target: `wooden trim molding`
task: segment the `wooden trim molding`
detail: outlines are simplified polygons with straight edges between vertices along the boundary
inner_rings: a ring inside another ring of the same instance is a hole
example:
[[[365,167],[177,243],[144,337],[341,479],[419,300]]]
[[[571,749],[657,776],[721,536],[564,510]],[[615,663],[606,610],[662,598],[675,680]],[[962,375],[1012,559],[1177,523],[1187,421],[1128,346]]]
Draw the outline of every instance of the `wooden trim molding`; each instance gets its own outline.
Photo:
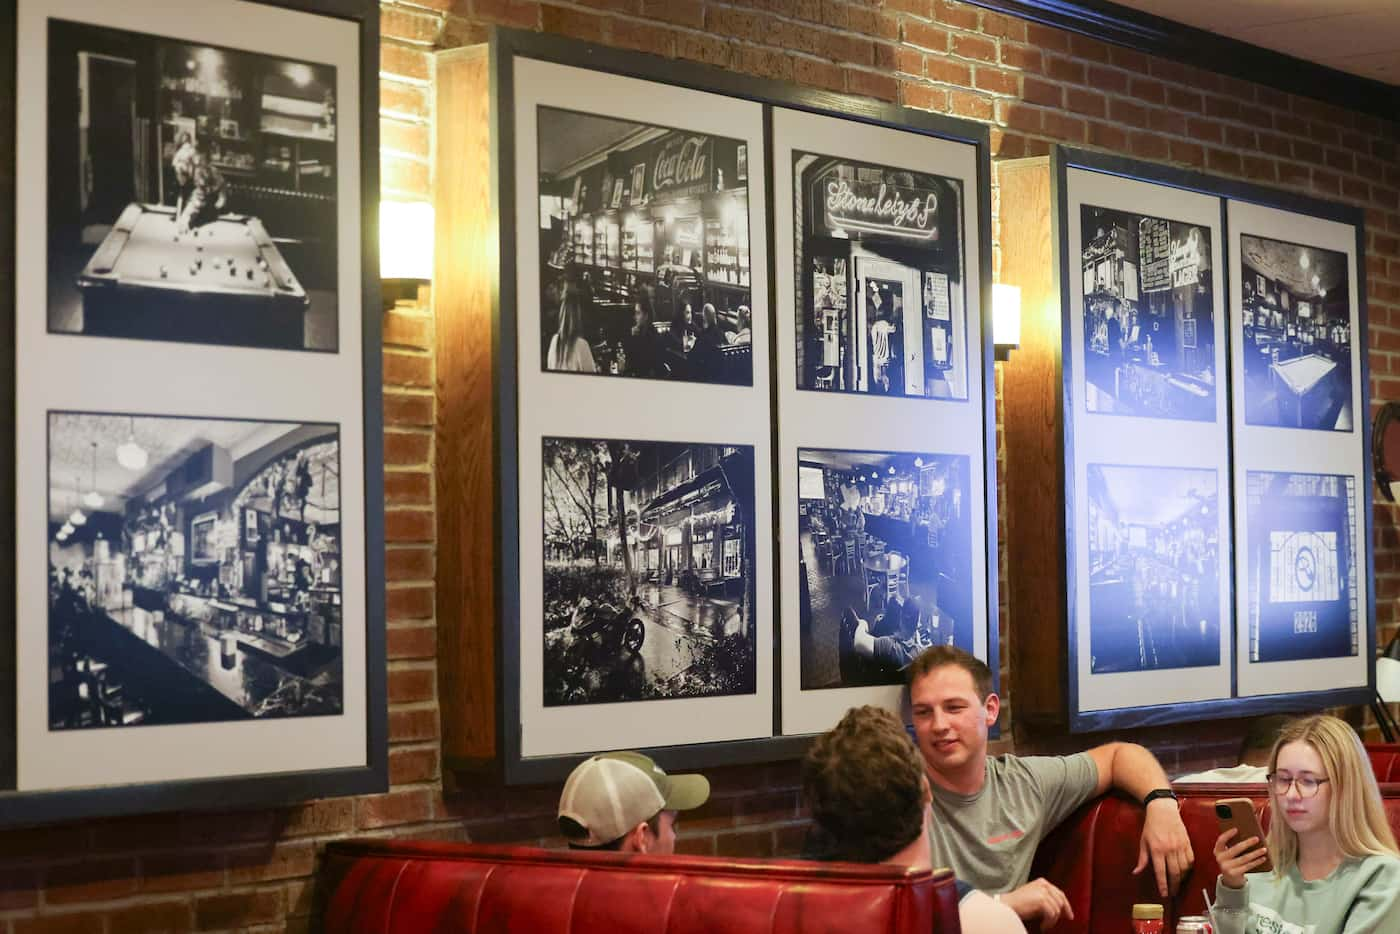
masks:
[[[1087,36],[1306,97],[1349,110],[1391,120],[1400,112],[1400,87],[1356,75],[1103,0],[967,0],[974,5]]]

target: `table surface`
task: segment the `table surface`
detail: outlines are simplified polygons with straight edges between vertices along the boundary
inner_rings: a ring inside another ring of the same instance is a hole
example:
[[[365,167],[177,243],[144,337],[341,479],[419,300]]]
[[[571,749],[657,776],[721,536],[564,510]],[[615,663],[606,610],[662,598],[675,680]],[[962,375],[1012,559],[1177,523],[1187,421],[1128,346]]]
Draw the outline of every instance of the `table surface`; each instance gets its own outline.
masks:
[[[128,206],[79,276],[79,285],[93,285],[113,281],[124,284],[194,292],[259,293],[305,297],[304,291],[257,217],[228,214],[183,234],[178,232],[173,207],[134,203]]]
[[[862,562],[866,570],[887,574],[897,572],[903,568],[904,560],[900,554],[887,553],[868,557]]]
[[[1311,388],[1337,368],[1338,364],[1329,358],[1315,353],[1272,364],[1274,370],[1293,392],[1300,394]]]

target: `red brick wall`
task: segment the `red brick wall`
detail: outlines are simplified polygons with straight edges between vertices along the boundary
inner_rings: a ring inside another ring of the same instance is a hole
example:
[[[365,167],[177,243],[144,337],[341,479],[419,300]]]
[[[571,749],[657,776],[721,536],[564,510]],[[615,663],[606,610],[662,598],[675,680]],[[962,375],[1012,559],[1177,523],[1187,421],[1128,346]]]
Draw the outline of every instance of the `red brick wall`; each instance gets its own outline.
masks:
[[[885,0],[884,4],[830,0],[760,0],[731,4],[690,0],[592,0],[571,4],[505,0],[389,0],[382,5],[381,126],[385,197],[413,200],[430,197],[433,97],[429,81],[432,52],[480,40],[491,23],[553,32],[991,122],[994,159],[1045,153],[1055,140],[1175,163],[1358,204],[1367,210],[1370,341],[1374,398],[1400,400],[1400,180],[1396,125],[946,0]],[[185,930],[301,931],[310,924],[316,852],[328,838],[365,833],[502,841],[541,841],[550,834],[556,788],[509,790],[477,780],[444,795],[439,765],[433,590],[431,302],[425,292],[418,301],[384,317],[386,493],[392,789],[387,795],[317,802],[279,811],[111,820],[0,834],[0,934]],[[714,802],[682,826],[682,848],[690,852],[732,854],[793,853],[801,842],[796,768],[780,765],[716,770]],[[1171,770],[1230,759],[1239,724],[1226,722],[1139,732]],[[1400,625],[1400,513],[1377,504],[1377,585],[1383,641]],[[1004,586],[1000,598],[1003,632],[1010,629]],[[1003,657],[1003,684],[1015,685]]]

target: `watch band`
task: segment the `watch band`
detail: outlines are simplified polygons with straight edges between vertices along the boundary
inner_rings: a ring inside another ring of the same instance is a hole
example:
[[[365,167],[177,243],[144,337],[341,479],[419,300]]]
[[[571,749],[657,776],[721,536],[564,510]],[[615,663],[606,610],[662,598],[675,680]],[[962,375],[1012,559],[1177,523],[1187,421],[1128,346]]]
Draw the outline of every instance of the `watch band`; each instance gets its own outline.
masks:
[[[1169,788],[1159,788],[1151,791],[1145,796],[1142,803],[1144,808],[1155,800],[1161,798],[1169,798],[1175,801],[1179,800],[1177,794]]]

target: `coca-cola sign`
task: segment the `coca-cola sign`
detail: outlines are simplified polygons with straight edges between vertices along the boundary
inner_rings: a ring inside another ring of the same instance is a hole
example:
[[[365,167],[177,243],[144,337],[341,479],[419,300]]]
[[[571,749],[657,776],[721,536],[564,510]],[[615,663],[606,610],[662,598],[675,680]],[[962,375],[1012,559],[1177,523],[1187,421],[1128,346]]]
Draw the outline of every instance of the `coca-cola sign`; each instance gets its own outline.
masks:
[[[712,140],[708,137],[685,134],[673,134],[665,139],[660,146],[652,168],[652,188],[656,193],[693,194],[711,190]]]
[[[838,177],[829,179],[825,183],[825,208],[829,227],[917,240],[933,240],[938,238],[938,194],[930,189],[892,185],[886,182],[867,182]]]

